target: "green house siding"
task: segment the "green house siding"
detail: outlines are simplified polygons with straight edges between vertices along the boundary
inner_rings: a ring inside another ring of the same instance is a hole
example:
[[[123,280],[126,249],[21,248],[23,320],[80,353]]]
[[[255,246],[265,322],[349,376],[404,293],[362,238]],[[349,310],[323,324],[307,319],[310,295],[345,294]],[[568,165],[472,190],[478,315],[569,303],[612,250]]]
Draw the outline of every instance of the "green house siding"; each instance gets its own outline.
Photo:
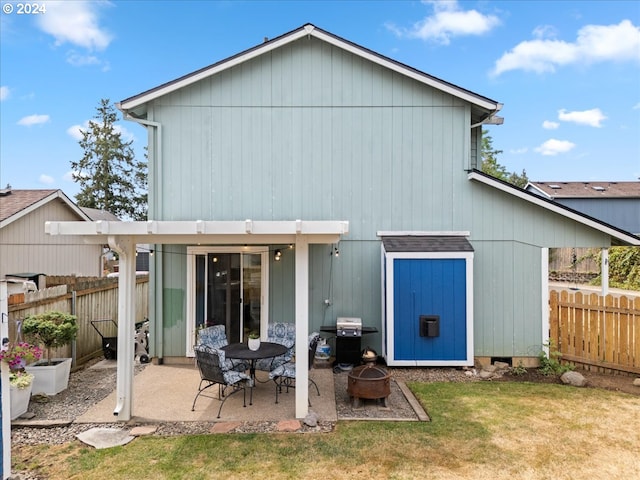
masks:
[[[536,356],[542,343],[542,247],[583,246],[609,246],[608,236],[468,178],[468,169],[480,167],[481,127],[471,128],[471,105],[463,100],[314,38],[303,38],[151,101],[147,107],[147,119],[162,124],[161,136],[155,128],[149,128],[150,219],[163,220],[349,220],[349,233],[340,243],[340,257],[331,256],[327,246],[310,246],[310,332],[335,321],[337,316],[361,316],[365,325],[382,329],[380,231],[468,231],[474,248],[474,312],[475,354],[481,356]],[[155,302],[164,322],[163,355],[185,355],[186,275],[186,248],[164,246],[161,302]],[[273,321],[294,321],[294,255],[285,253],[281,261],[269,263],[269,318]],[[380,351],[382,333],[366,337],[367,344]]]

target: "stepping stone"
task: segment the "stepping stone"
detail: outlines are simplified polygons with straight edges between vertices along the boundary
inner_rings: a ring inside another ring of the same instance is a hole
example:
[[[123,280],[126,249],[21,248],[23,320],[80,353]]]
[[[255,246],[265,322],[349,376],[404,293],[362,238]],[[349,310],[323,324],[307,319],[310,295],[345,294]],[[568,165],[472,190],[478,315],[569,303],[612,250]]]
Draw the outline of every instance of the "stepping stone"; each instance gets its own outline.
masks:
[[[284,420],[277,423],[276,429],[281,432],[296,431],[300,429],[301,428],[301,424],[299,420]]]
[[[151,435],[156,432],[158,427],[156,426],[139,426],[131,429],[129,433],[134,437],[141,436]]]
[[[106,428],[93,428],[75,436],[82,442],[98,449],[108,448],[125,445],[135,438],[125,431],[120,429]]]
[[[228,433],[232,431],[241,425],[241,422],[219,422],[214,425],[210,430],[211,433]]]

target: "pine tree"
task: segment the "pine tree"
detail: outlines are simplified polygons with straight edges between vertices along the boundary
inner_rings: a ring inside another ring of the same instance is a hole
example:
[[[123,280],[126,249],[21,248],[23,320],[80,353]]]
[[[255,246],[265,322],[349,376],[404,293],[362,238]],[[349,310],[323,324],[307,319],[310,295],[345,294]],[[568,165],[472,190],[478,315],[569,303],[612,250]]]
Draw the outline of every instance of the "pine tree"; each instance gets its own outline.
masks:
[[[510,173],[507,170],[504,166],[498,163],[497,158],[503,151],[494,149],[492,144],[493,140],[486,130],[482,130],[482,156],[481,171],[489,175],[517,186],[524,189],[528,182],[528,178],[524,169],[520,175],[514,172]]]
[[[109,99],[101,99],[95,116],[86,130],[81,130],[82,138],[79,143],[84,152],[81,160],[71,162],[73,180],[81,185],[81,192],[75,196],[78,206],[105,210],[124,220],[145,220],[147,215],[147,162],[137,161],[132,147],[133,141],[123,141],[121,132],[116,128],[115,123],[118,119],[114,106],[110,104]]]

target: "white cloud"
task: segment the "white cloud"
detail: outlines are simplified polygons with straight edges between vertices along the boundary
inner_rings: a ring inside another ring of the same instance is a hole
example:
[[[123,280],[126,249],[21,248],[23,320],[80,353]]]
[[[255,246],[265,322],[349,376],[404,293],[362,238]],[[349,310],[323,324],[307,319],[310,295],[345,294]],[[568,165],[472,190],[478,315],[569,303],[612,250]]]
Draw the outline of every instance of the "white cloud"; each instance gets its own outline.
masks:
[[[545,120],[542,125],[543,129],[552,130],[559,128],[559,123],[551,121]]]
[[[113,37],[104,28],[99,25],[98,10],[102,7],[109,4],[109,2],[76,0],[77,1],[46,1],[46,14],[36,16],[36,20],[40,29],[54,37],[57,45],[68,43],[91,50],[103,50],[107,48]]]
[[[78,66],[97,65],[102,62],[94,55],[84,55],[72,50],[72,51],[67,52],[66,61],[73,66]]]
[[[640,109],[640,102],[636,104],[632,107],[635,111],[635,109]]]
[[[624,20],[616,25],[588,25],[581,28],[578,32],[575,42],[570,42],[540,37],[549,33],[547,28],[539,28],[534,31],[535,40],[521,42],[496,61],[492,74],[496,76],[511,70],[518,70],[531,71],[538,73],[553,72],[559,67],[572,64],[586,64],[609,61],[626,62],[624,61],[640,62],[640,27],[636,27],[628,20]]]
[[[561,153],[565,153],[573,149],[576,145],[569,141],[564,140],[550,139],[545,142],[534,150],[546,156],[554,156]]]
[[[82,139],[82,135],[81,131],[87,131],[89,128],[89,122],[95,120],[87,120],[81,125],[79,124],[73,125],[66,130],[67,134],[77,141],[79,141]],[[124,127],[118,124],[114,124],[113,128],[115,132],[120,133],[123,142],[135,141],[135,137],[133,133],[128,130]]]
[[[34,125],[47,123],[50,119],[49,115],[43,115],[35,114],[24,117],[17,122],[18,125],[26,126],[30,126]]]
[[[435,13],[416,23],[409,29],[396,27],[392,24],[387,24],[387,28],[400,37],[418,38],[425,40],[431,40],[441,44],[448,45],[452,37],[484,34],[500,24],[500,20],[495,15],[486,15],[474,10],[462,10],[458,4],[457,0],[428,0],[422,3],[431,5]]]
[[[45,174],[41,174],[39,177],[39,182],[46,185],[51,185],[55,183],[55,182],[54,178],[50,176]]]
[[[83,138],[82,135],[81,131],[86,131],[88,127],[88,121],[83,125],[74,125],[70,127],[66,130],[67,134],[77,141],[79,141]]]
[[[519,155],[524,154],[528,152],[528,148],[527,147],[524,147],[516,149],[511,149],[509,152],[509,153]]]
[[[601,122],[607,118],[601,111],[599,108],[589,110],[568,112],[564,109],[558,110],[558,118],[562,121],[571,122],[582,125],[586,125],[598,128],[602,127]]]
[[[1,86],[0,89],[0,101],[3,101],[9,97],[9,93],[10,93],[9,87],[5,86]]]

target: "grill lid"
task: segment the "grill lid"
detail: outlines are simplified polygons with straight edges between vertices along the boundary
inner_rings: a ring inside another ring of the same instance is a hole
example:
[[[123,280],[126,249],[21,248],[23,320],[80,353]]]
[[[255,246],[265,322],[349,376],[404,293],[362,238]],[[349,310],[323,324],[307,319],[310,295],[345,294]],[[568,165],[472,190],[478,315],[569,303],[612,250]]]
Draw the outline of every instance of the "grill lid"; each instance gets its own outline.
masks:
[[[343,336],[360,337],[362,334],[362,322],[361,318],[349,317],[338,317],[336,325],[337,336]]]

